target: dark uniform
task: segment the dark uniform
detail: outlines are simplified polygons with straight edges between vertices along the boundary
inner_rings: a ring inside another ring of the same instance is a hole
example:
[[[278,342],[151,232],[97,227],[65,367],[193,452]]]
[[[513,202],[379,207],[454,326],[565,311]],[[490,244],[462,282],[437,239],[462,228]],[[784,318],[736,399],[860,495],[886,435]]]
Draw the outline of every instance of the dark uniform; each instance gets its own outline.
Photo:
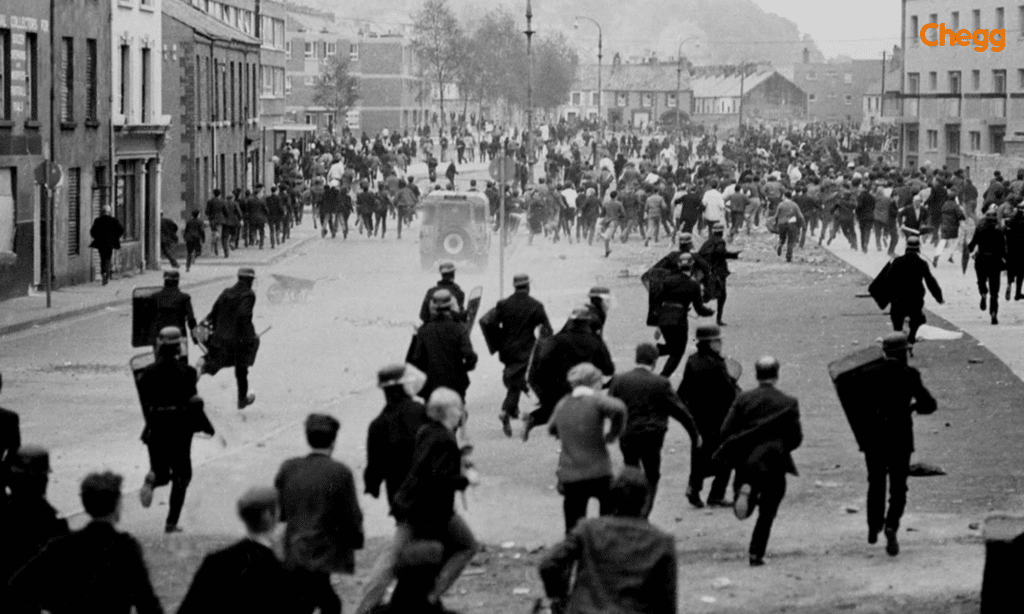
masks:
[[[141,503],[147,508],[151,504],[154,488],[168,484],[172,485],[165,528],[168,533],[176,531],[187,488],[192,476],[190,452],[193,434],[199,431],[213,436],[214,430],[204,412],[202,399],[198,397],[196,385],[198,372],[179,358],[180,332],[176,327],[161,330],[156,362],[143,370],[138,379],[138,387],[146,425],[141,438],[149,450],[150,469],[140,494]]]
[[[160,331],[167,327],[172,326],[177,328],[181,331],[192,331],[197,324],[192,305],[190,295],[179,290],[178,286],[180,278],[178,271],[166,271],[164,275],[164,288],[152,295],[151,299],[154,311],[154,315],[150,328],[150,343],[155,345]]]
[[[865,374],[880,392],[871,406],[858,409],[875,415],[875,428],[867,430],[868,443],[862,446],[868,473],[867,516],[869,528],[869,543],[874,543],[878,533],[884,529],[889,544],[888,551],[891,556],[898,553],[896,534],[906,505],[907,487],[910,459],[914,449],[912,413],[931,414],[937,409],[937,402],[923,385],[919,371],[906,363],[908,340],[902,333],[892,333],[883,340],[887,360],[868,368]],[[889,510],[886,514],[886,481],[889,485]]]
[[[223,291],[216,301],[205,321],[211,325],[212,333],[207,343],[209,351],[205,360],[201,364],[200,373],[214,375],[223,367],[234,366],[238,389],[238,406],[240,410],[255,401],[255,395],[249,392],[248,370],[254,363],[260,343],[252,322],[253,313],[256,297],[251,285],[256,273],[250,268],[239,269],[239,279],[236,285]]]
[[[1014,300],[1024,299],[1022,292],[1022,285],[1024,285],[1024,210],[1019,205],[1015,211],[1014,215],[1007,220],[1005,233],[1006,247],[1007,286],[1005,298],[1010,301],[1011,295],[1011,287],[1015,286]]]
[[[668,355],[668,359],[661,372],[662,377],[670,377],[680,363],[685,352],[688,339],[688,315],[691,304],[699,316],[711,316],[716,313],[704,305],[701,295],[701,287],[688,275],[692,265],[692,256],[683,253],[678,260],[680,268],[663,276],[656,282],[652,283],[650,306],[648,317],[648,324],[658,326],[665,343],[658,345],[659,356]]]
[[[465,304],[465,293],[454,280],[455,268],[449,263],[445,263],[440,266],[442,278],[436,285],[428,290],[424,297],[419,314],[421,321],[428,322],[431,318],[431,312],[430,307],[432,298],[437,290],[447,290],[455,300],[458,308],[456,313],[452,314],[459,318],[464,314]]]
[[[0,510],[7,500],[7,489],[10,467],[21,445],[20,420],[16,412],[0,407]],[[2,377],[0,377],[0,389],[2,389]]]
[[[894,259],[886,276],[886,284],[889,288],[891,301],[890,316],[894,331],[902,331],[905,321],[909,320],[909,343],[915,343],[918,328],[927,321],[923,313],[924,306],[925,284],[934,298],[941,304],[943,300],[942,291],[934,277],[927,262],[919,256],[920,238],[914,234],[907,238],[906,254]]]
[[[186,246],[186,271],[190,270],[191,266],[198,258],[201,254],[202,250],[202,245],[206,239],[203,223],[198,217],[199,211],[192,211],[191,218],[186,223],[183,236]]]
[[[704,443],[703,448],[691,448],[691,468],[687,493],[688,500],[697,507],[703,507],[700,495],[706,477],[715,477],[708,498],[708,504],[720,504],[724,499],[732,468],[714,466],[710,457],[719,445],[722,425],[739,390],[728,372],[725,359],[716,351],[710,347],[710,342],[721,338],[718,328],[714,326],[700,326],[697,331],[697,352],[687,360],[678,394],[691,412]]]
[[[717,310],[716,321],[719,326],[724,325],[723,318],[724,307],[727,297],[727,278],[730,274],[727,259],[738,259],[738,252],[729,251],[723,238],[724,228],[720,225],[716,225],[707,241],[703,243],[698,252],[698,256],[705,262],[711,271],[704,283],[705,291],[704,300],[717,300]]]
[[[503,380],[507,393],[501,409],[501,419],[505,427],[506,436],[512,436],[507,420],[519,417],[519,402],[522,392],[527,390],[527,372],[530,356],[536,342],[535,330],[540,326],[540,338],[549,337],[553,332],[543,304],[529,295],[529,277],[525,275],[515,275],[513,282],[516,291],[510,296],[497,302],[491,323],[495,329],[497,338],[500,339],[499,358],[504,365]],[[484,326],[483,319],[480,326]]]
[[[207,221],[210,225],[212,235],[211,239],[214,255],[218,255],[218,239],[221,239],[226,256],[228,252],[228,238],[224,235],[224,231],[223,227],[226,219],[226,207],[219,190],[215,190],[214,195],[206,204],[204,213]]]
[[[443,289],[435,292],[433,299],[433,304],[436,314],[418,330],[409,349],[406,361],[426,373],[427,381],[421,393],[424,398],[429,400],[430,394],[439,387],[447,387],[457,392],[464,401],[469,384],[468,372],[475,368],[478,358],[472,347],[466,326],[455,319],[449,308],[452,298],[448,291]]]
[[[986,216],[985,220],[979,223],[967,249],[972,252],[976,247],[975,268],[979,292],[981,296],[980,307],[983,311],[987,308],[991,316],[992,325],[998,324],[998,305],[1001,274],[1004,267],[1005,250],[1006,246],[1004,234],[997,221],[994,208]]]

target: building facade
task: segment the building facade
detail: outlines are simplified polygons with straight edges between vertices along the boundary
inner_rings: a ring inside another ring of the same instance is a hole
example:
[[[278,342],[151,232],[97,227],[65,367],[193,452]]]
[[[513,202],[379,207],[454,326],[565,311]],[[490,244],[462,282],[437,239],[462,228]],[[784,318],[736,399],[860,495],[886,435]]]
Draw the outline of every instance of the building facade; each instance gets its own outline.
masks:
[[[351,32],[337,23],[332,13],[289,4],[287,8],[286,35],[286,70],[284,88],[286,100],[285,112],[287,123],[313,125],[322,133],[333,132],[337,124],[345,119],[335,117],[335,113],[316,103],[315,98],[316,86],[327,64],[340,54],[348,54],[350,74],[354,62],[358,60],[359,55],[355,32]]]
[[[881,58],[877,60],[855,60],[847,62],[825,63],[813,63],[809,61],[809,52],[805,51],[804,62],[793,66],[792,81],[807,93],[807,121],[842,122],[860,125],[864,116],[863,99],[869,87],[880,81],[884,67]]]
[[[643,128],[653,123],[671,125],[675,120],[677,110],[682,109],[684,119],[690,110],[692,97],[689,70],[675,63],[624,63],[615,58],[611,65],[602,66],[600,94],[598,88],[598,67],[594,65],[580,66],[567,103],[559,112],[559,117],[569,121],[598,118],[599,106],[601,116],[611,129]]]
[[[161,197],[161,168],[165,137],[172,118],[162,112],[162,58],[162,3],[181,0],[110,0],[112,4],[112,47],[111,80],[113,95],[114,152],[113,211],[125,228],[122,246],[114,263],[117,270],[157,268],[159,264],[159,221]]]
[[[699,69],[691,79],[693,100],[691,120],[713,129],[730,130],[738,128],[741,121],[746,124],[804,121],[807,111],[807,97],[805,92],[782,74],[768,67],[726,67]]]
[[[173,117],[168,139],[177,149],[164,160],[162,214],[182,225],[191,210],[201,210],[215,187],[227,193],[236,188],[253,188],[261,159],[258,94],[260,81],[261,44],[259,39],[235,29],[205,13],[177,0],[166,0],[163,6],[164,66],[164,109]]]
[[[946,30],[968,31],[1004,29],[1013,40],[1024,30],[1024,9],[998,0],[977,0],[966,5],[946,0],[906,0],[903,4],[902,44],[905,56],[902,76],[901,141],[901,157],[905,166],[916,167],[929,163],[934,166],[945,165],[952,169],[960,168],[968,155],[1004,153],[1004,140],[1024,135],[1024,58],[1024,48],[1017,44],[1008,44],[998,53],[988,48],[978,52],[974,46],[953,46],[947,36],[939,42],[938,29],[926,30],[926,40],[921,40],[921,30],[928,24],[943,24]]]

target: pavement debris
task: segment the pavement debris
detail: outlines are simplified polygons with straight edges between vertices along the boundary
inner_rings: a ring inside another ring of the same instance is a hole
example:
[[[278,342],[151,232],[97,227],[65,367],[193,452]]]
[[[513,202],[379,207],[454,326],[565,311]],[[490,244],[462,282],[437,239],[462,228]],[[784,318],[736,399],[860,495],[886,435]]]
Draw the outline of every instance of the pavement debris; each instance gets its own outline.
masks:
[[[720,590],[728,587],[732,584],[731,580],[727,577],[720,577],[715,579],[712,583],[713,587]]]
[[[850,505],[845,507],[845,509],[846,513],[851,514],[856,514],[860,512],[860,508],[858,506]]]

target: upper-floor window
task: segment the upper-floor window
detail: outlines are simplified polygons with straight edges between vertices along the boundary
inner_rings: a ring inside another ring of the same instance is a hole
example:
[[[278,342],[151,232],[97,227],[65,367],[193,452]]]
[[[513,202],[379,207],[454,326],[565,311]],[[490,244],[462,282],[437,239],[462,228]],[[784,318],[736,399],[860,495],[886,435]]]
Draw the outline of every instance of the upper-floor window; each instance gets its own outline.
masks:
[[[350,43],[349,56],[350,60],[359,60],[359,43]]]
[[[628,106],[628,92],[619,92],[617,95],[617,106],[622,107]]]
[[[10,56],[11,46],[11,32],[7,29],[0,29],[0,119],[6,120],[11,118],[11,102],[10,98],[11,90],[11,60]]]
[[[928,41],[937,41],[938,31],[936,28],[928,29]],[[938,15],[935,13],[929,15],[929,24],[938,24]]]
[[[74,39],[70,37],[64,37],[62,41],[60,62],[60,107],[59,111],[60,122],[74,122]]]
[[[811,81],[816,80],[817,76],[815,71],[813,70],[809,70],[806,74],[805,76],[806,80]]]
[[[949,90],[951,94],[961,94],[961,88],[960,81],[961,75],[960,71],[949,71]]]
[[[952,29],[958,31],[960,28],[960,15],[959,11],[953,11],[951,14],[951,19]]]
[[[337,53],[337,43],[328,42],[326,45],[326,57],[334,57]]]
[[[980,70],[974,69],[972,72],[972,87],[974,91],[979,91],[981,86],[980,83]]]
[[[998,70],[993,70],[993,93],[1006,94],[1006,71],[1002,69]]]
[[[286,58],[287,59],[291,59],[291,41],[287,41],[285,44]]]
[[[642,107],[646,108],[650,108],[654,106],[654,97],[652,93],[643,93],[642,96]]]
[[[85,68],[86,74],[86,120],[98,121],[98,54],[97,39],[87,39],[86,44],[86,64]]]
[[[916,95],[920,93],[920,74],[915,72],[913,73],[907,73],[907,93],[911,95]]]
[[[972,15],[973,29],[976,30],[981,28],[981,13],[980,9],[972,9]]]
[[[851,73],[844,73],[844,83],[847,84],[852,84],[853,76]]]
[[[997,7],[995,10],[996,29],[1001,29],[1005,28],[1005,9],[1002,7]]]
[[[597,106],[601,104],[601,97],[600,92],[592,92],[592,105]]]
[[[305,41],[305,57],[310,58],[314,57],[314,47],[313,42],[309,41]]]
[[[908,35],[909,40],[911,40],[913,44],[917,44],[920,42],[919,33],[920,30],[918,16],[913,14],[910,19],[910,31]]]
[[[929,74],[929,91],[937,91],[937,72],[932,70]]]

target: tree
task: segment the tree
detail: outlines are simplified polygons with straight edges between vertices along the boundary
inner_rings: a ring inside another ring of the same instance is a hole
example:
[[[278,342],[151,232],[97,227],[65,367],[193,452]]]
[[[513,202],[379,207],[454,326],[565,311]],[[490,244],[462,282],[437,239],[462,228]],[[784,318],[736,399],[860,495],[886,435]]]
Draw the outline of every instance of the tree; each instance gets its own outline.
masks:
[[[349,62],[347,57],[338,54],[329,58],[321,67],[321,74],[317,82],[313,97],[315,104],[322,106],[333,112],[340,119],[345,116],[358,99],[358,79],[348,73]]]
[[[576,74],[578,63],[578,56],[568,43],[562,34],[559,33],[551,37],[541,39],[535,48],[534,71],[535,78],[534,91],[534,102],[537,107],[547,110],[554,109],[568,100]]]
[[[445,0],[425,0],[423,7],[413,17],[413,26],[412,47],[420,62],[422,70],[438,87],[441,122],[443,127],[445,118],[444,100],[445,88],[456,81],[465,46],[465,41],[462,28]]]

